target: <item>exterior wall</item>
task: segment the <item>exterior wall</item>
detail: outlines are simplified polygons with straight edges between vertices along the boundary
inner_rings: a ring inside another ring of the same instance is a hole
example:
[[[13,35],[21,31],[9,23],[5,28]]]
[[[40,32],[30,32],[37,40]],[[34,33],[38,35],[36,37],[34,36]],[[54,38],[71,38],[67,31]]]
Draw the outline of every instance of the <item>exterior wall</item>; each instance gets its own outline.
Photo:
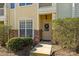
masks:
[[[37,4],[33,4],[29,6],[19,6],[19,4],[17,3],[15,8],[14,9],[10,9],[10,5],[8,3],[9,8],[5,8],[8,9],[6,11],[7,19],[6,17],[7,21],[7,23],[10,27],[11,25],[11,29],[9,33],[11,35],[9,36],[10,38],[14,37],[18,37],[19,21],[22,20],[33,20],[33,24],[34,36],[34,43],[36,43],[40,41],[39,38],[40,40],[39,33],[40,33],[39,30],[39,22],[38,18],[37,9],[37,7],[38,9]]]
[[[41,33],[42,25],[42,20],[46,18],[43,16],[43,17],[40,21],[39,16],[39,15],[43,14],[47,13],[45,14],[52,13],[52,20],[56,18],[55,17],[54,11],[56,14],[58,19],[59,18],[72,17],[72,4],[70,3],[71,4],[67,3],[62,3],[54,4],[54,8],[51,7],[53,7],[52,5],[49,9],[48,6],[46,9],[46,6],[44,10],[44,8],[42,9],[37,9],[39,8],[37,3],[33,3],[32,5],[28,6],[20,6],[18,5],[20,4],[16,3],[16,7],[14,9],[10,9],[10,7],[8,8],[6,8],[6,20],[8,25],[11,26],[10,35],[10,37],[14,37],[18,36],[18,35],[19,21],[22,20],[31,20],[29,19],[33,20],[33,24],[34,36],[34,42],[37,43],[39,42],[42,37],[42,31]],[[9,4],[8,5],[9,7]]]
[[[43,5],[50,5],[48,6],[47,6],[43,7],[45,6],[38,8],[38,13],[41,14],[45,14],[52,13],[56,13],[56,3],[47,3],[49,4],[45,3],[47,4],[44,3],[41,5],[45,4]]]
[[[37,4],[33,4],[29,6],[24,6],[26,7],[22,6],[18,6],[18,5],[17,3],[16,12],[15,10],[16,16],[16,29],[18,29],[19,25],[18,27],[19,24],[17,23],[21,20],[25,20],[23,19],[28,20],[33,20],[33,24],[34,36],[33,34],[34,38],[34,42],[35,44],[39,42],[40,41],[39,38],[40,40],[39,35],[39,25],[38,20],[37,16],[38,18],[37,9]]]
[[[4,17],[0,17],[0,21],[4,21],[6,19]]]
[[[40,30],[34,30],[34,42],[35,44],[39,43],[39,42],[41,38],[40,36],[41,34]]]
[[[75,14],[74,12],[75,16],[75,17],[79,17],[79,3],[75,3],[74,6],[75,10],[74,8],[75,12]]]
[[[15,18],[14,20],[15,16],[14,18],[15,14],[15,12],[14,14],[15,9],[11,9],[10,7],[10,3],[7,3],[6,6],[6,20],[4,21],[6,21],[8,26],[11,26],[11,29],[15,29],[15,25],[16,26],[14,22]]]
[[[44,7],[52,6],[52,3],[39,3],[39,8]]]
[[[56,5],[57,9],[56,10],[58,11],[56,12],[57,14],[57,18],[67,18],[72,17],[72,3],[57,3],[57,7]]]
[[[19,6],[19,4],[17,3],[15,8],[13,9],[7,8],[7,17],[9,25],[13,26],[12,27],[12,29],[18,29],[19,25],[18,27],[19,23],[18,25],[19,20],[23,20],[26,19],[27,20],[32,19],[34,23],[34,29],[38,29],[38,20],[37,15],[38,17],[37,12],[37,4],[33,4],[29,6]],[[14,25],[15,25],[15,26],[14,27]]]
[[[30,20],[30,19],[33,20],[34,24],[34,28],[35,30],[38,29],[38,25],[37,12],[37,4],[33,4],[29,6],[18,6],[18,5],[17,3],[16,12],[15,10],[16,15],[15,19],[16,17],[16,30],[18,28],[18,24],[19,20],[25,20],[23,19]]]
[[[9,38],[18,37],[18,30],[12,30],[12,28],[9,32]]]

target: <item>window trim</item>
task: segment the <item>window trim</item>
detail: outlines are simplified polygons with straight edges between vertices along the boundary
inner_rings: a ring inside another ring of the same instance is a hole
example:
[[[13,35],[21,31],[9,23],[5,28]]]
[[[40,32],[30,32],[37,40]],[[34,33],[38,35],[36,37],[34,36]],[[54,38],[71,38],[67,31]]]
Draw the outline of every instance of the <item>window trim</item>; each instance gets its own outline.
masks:
[[[32,39],[34,39],[34,20],[33,22],[32,18],[28,19],[23,18],[19,20],[18,23],[18,37],[20,37],[20,21],[24,21],[25,21],[25,22],[30,20],[31,22],[32,20]],[[23,20],[23,19],[24,19],[25,20]],[[25,26],[26,26],[26,25],[25,24]],[[25,30],[25,32],[26,32],[26,31]],[[26,34],[25,35],[26,37]]]

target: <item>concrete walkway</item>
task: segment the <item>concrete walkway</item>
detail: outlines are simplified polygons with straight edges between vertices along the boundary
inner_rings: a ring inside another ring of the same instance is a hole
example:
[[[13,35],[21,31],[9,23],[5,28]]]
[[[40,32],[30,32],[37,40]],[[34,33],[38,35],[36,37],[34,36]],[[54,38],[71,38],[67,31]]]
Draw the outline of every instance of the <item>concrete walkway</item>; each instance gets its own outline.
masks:
[[[58,45],[52,45],[51,42],[43,42],[45,41],[41,42],[37,45],[33,48],[35,49],[32,49],[31,54],[31,56],[49,56],[53,53],[61,49],[62,48]]]
[[[36,45],[34,49],[32,49],[31,54],[33,56],[49,56],[51,51],[51,48],[52,46],[50,42],[41,42],[37,45]]]

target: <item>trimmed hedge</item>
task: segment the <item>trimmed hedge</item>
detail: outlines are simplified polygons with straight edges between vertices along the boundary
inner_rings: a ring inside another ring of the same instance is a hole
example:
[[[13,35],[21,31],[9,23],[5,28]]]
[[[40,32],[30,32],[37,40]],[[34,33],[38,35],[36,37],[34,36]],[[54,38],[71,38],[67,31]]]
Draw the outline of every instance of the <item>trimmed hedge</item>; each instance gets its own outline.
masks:
[[[14,51],[22,50],[23,48],[27,46],[31,46],[33,42],[32,43],[32,38],[27,38],[21,37],[17,38],[19,37],[15,37],[13,38],[12,38],[9,40],[8,41],[6,44],[6,46],[9,50]]]
[[[53,20],[53,39],[54,43],[60,44],[63,48],[71,48],[69,49],[74,48],[79,48],[78,45],[79,47],[79,18],[64,18],[66,19],[61,19]]]

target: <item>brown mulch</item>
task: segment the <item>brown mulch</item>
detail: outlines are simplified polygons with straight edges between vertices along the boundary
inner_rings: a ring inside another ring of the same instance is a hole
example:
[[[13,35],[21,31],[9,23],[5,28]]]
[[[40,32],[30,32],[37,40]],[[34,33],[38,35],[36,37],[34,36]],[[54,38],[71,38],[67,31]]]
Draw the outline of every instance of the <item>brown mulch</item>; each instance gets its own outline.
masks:
[[[1,46],[0,47],[0,56],[17,56],[15,54],[9,51],[5,48]]]
[[[28,56],[30,51],[28,50],[31,50],[26,47],[24,50],[21,50],[15,53],[10,51],[5,48],[1,46],[0,47],[0,56]]]
[[[79,54],[78,54],[74,51],[72,51],[68,49],[61,49],[57,51],[53,54],[56,56],[79,56]]]

